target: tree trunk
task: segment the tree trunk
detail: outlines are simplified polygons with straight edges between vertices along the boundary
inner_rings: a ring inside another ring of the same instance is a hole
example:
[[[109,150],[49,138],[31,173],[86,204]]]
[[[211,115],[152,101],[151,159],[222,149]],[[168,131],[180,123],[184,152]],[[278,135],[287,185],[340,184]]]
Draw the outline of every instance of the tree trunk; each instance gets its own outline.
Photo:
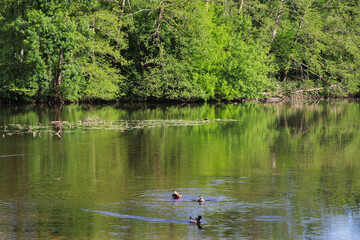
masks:
[[[63,54],[61,49],[60,49],[58,65],[58,72],[56,81],[55,92],[55,98],[57,102],[63,103],[63,98],[62,100],[60,88],[62,83],[62,70],[61,68],[63,64]]]
[[[121,7],[122,10],[122,14],[124,11],[124,9],[126,0],[123,0],[122,5],[122,9]]]
[[[96,19],[95,11],[94,7],[91,11],[93,15],[92,30],[92,43],[93,47],[92,45],[91,56],[92,61],[94,64],[95,58],[95,35],[96,31],[95,33]]]
[[[165,9],[164,10],[165,6],[164,8],[164,4],[163,0],[160,4],[160,7],[158,17],[156,24],[156,29],[153,35],[155,39],[155,41],[158,45],[160,48],[160,34],[162,23],[163,16],[162,15]]]
[[[308,3],[305,10],[303,17],[301,17],[297,30],[295,36],[294,40],[294,44],[296,44],[298,40],[298,34],[300,30],[301,28],[302,30],[302,24],[303,26],[304,20],[305,18],[309,8],[312,0],[308,0]],[[286,68],[284,72],[284,78],[281,80],[285,81],[287,77],[291,62],[290,63],[290,59],[287,64]]]
[[[276,35],[278,26],[280,21],[281,14],[283,10],[282,11],[282,7],[284,0],[281,0],[281,3],[278,11],[277,14],[275,22],[275,26],[273,30],[272,36],[272,40],[274,40]]]
[[[236,14],[240,15],[243,7],[245,3],[245,0],[241,0],[240,5],[238,11],[238,13]]]

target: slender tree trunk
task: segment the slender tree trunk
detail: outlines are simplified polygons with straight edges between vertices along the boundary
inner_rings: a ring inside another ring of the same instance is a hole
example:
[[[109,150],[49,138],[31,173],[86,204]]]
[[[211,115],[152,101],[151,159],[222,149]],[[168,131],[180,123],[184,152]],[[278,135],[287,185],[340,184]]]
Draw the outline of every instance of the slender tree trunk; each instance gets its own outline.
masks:
[[[311,3],[312,0],[308,0],[308,2],[305,10],[304,13],[303,17],[301,18],[298,26],[294,41],[296,43],[298,40],[298,34],[299,32],[302,28],[303,24],[305,20],[304,20],[310,7]]]
[[[165,9],[165,5],[164,1],[161,1],[160,6],[158,17],[156,24],[156,30],[154,34],[155,42],[159,50],[160,64],[163,69],[164,69],[165,75],[165,92],[167,92],[168,86],[166,66],[166,64],[163,57],[163,53],[164,49],[162,45],[161,44],[160,34],[162,26],[163,12],[164,14]]]
[[[63,98],[62,100],[60,88],[62,83],[62,70],[61,68],[63,64],[63,54],[62,49],[60,49],[58,65],[58,72],[56,82],[55,90],[56,98],[55,96],[57,102],[63,103]]]
[[[240,5],[238,11],[238,13],[236,14],[240,15],[243,7],[244,7],[245,1],[246,0],[241,0]]]
[[[50,87],[49,87],[50,89],[47,89],[47,91],[51,90],[51,87],[54,85],[53,82],[52,68],[50,67],[51,65],[50,66],[51,59],[50,54],[47,54],[47,60],[46,65],[48,69],[47,68],[48,79],[48,83]]]
[[[93,34],[92,32],[93,36],[91,37],[93,37],[92,42],[93,40],[93,44],[91,54],[92,61],[94,64],[95,58],[95,28],[96,22],[95,9],[92,9],[93,19],[92,28],[93,26]]]
[[[155,40],[158,46],[160,45],[160,33],[162,25],[162,21],[163,17],[162,15],[164,11],[164,3],[165,2],[161,1],[160,6],[158,17],[156,24],[156,29],[154,34]]]
[[[280,21],[281,14],[283,10],[282,11],[282,7],[284,0],[281,0],[281,3],[279,8],[277,14],[275,22],[275,24],[272,35],[272,40],[274,40],[277,33],[277,29]]]
[[[296,44],[298,40],[298,36],[299,32],[302,28],[303,23],[309,8],[312,0],[308,0],[308,2],[306,8],[304,12],[304,14],[301,18],[299,22],[298,28],[297,28],[294,40],[294,44]],[[285,69],[283,77],[283,81],[286,81],[289,69],[290,68],[291,60],[289,60]]]
[[[284,0],[281,0],[279,9],[278,10],[275,21],[275,25],[272,33],[272,40],[273,42],[275,38],[277,33],[277,29],[280,22],[280,18],[283,11],[282,7],[283,5]],[[286,72],[285,70],[281,72],[281,78],[284,82],[286,80],[287,76],[287,70]]]
[[[122,4],[122,8],[121,9],[123,14],[125,5],[126,0],[123,0]]]

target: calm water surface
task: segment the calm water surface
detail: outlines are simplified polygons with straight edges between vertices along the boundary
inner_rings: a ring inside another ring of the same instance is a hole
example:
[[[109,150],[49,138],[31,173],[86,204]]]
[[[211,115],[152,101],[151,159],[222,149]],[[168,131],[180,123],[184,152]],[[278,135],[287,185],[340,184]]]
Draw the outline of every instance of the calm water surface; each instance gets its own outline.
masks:
[[[234,105],[219,104],[170,106],[166,105],[74,105],[58,107],[0,105],[0,239],[250,239],[360,239],[360,204],[360,106],[358,102],[336,101],[338,102],[265,104],[250,103]],[[188,217],[201,215],[204,220],[201,226],[189,225]],[[172,200],[171,195],[176,189],[184,194],[182,200]],[[207,200],[201,204],[194,201],[200,194]]]

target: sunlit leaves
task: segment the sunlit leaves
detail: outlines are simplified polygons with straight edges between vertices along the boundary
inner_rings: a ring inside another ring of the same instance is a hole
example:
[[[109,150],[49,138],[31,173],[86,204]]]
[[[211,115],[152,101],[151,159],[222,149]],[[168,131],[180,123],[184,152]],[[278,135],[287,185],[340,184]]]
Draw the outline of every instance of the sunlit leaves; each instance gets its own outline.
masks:
[[[123,1],[74,0],[70,1],[37,1],[33,2],[6,0],[0,12],[0,83],[0,91],[4,99],[46,100],[59,95],[65,100],[125,99],[130,100],[209,100],[255,98],[262,92],[273,90],[274,80],[287,81],[297,81],[296,85],[317,87],[338,85],[344,93],[356,93],[360,84],[359,74],[360,10],[358,1],[341,2],[320,0],[234,1],[203,1],[163,0],[143,1],[139,0]],[[292,84],[284,83],[285,87]]]

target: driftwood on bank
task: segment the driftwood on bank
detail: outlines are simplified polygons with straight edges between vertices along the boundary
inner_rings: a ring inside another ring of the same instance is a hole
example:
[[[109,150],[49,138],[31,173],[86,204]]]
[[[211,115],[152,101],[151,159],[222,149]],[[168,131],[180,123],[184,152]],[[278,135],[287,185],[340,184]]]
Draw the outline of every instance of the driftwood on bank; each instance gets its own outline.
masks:
[[[341,87],[337,85],[332,85],[327,87],[322,87],[309,89],[305,89],[297,90],[289,92],[282,91],[277,93],[273,96],[271,96],[271,93],[267,92],[261,93],[265,96],[263,100],[263,101],[269,103],[281,102],[286,100],[299,97],[299,96],[304,97],[303,94],[306,93],[312,93],[313,95],[313,97],[320,98],[320,96],[316,93],[323,90],[340,89],[341,91]]]
[[[294,94],[308,92],[313,92],[329,89],[333,87],[322,87],[320,88],[307,89],[301,90],[297,90],[293,92]]]

